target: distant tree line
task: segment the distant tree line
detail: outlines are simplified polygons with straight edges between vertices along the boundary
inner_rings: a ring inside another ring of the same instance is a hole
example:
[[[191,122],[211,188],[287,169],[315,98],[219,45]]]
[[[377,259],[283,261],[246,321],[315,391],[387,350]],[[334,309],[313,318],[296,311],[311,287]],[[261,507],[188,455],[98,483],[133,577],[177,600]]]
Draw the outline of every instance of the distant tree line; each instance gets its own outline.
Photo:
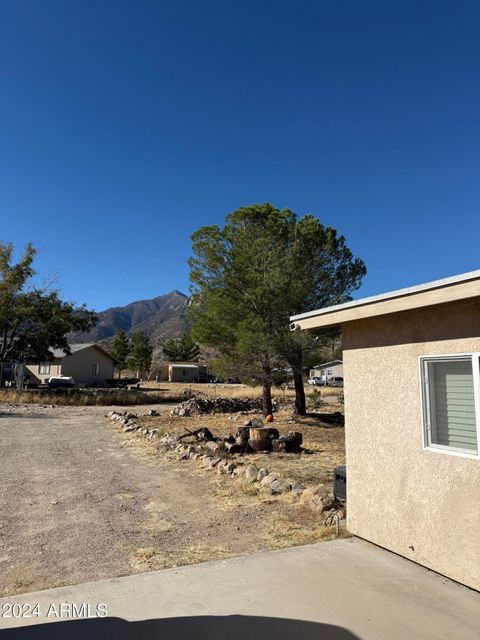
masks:
[[[118,361],[116,366],[120,379],[122,372],[126,369],[137,372],[137,377],[140,377],[142,371],[148,374],[151,370],[153,361],[153,347],[149,338],[144,332],[140,331],[133,332],[130,339],[123,329],[117,332],[111,347],[111,354]],[[200,346],[195,342],[189,333],[185,333],[177,339],[168,339],[162,346],[163,356],[171,362],[187,362],[197,360],[201,352]]]
[[[123,330],[117,332],[111,347],[111,354],[117,361],[117,368],[120,379],[122,373],[126,368],[137,372],[139,378],[142,372],[149,372],[152,366],[153,354],[153,348],[149,338],[144,332],[140,331],[133,332],[131,338],[128,337]]]

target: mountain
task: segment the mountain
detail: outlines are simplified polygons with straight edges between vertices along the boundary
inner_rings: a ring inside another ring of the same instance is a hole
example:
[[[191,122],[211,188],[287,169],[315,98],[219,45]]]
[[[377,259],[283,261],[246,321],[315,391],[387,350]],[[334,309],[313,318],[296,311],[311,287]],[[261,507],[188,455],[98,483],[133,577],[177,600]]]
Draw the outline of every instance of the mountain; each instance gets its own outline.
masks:
[[[118,331],[122,330],[129,334],[137,330],[144,331],[150,338],[156,350],[165,339],[179,336],[188,330],[187,311],[188,296],[175,290],[167,294],[148,300],[136,301],[122,307],[114,307],[98,313],[98,321],[95,327],[88,332],[72,336],[72,342],[81,342],[92,341],[109,343]]]

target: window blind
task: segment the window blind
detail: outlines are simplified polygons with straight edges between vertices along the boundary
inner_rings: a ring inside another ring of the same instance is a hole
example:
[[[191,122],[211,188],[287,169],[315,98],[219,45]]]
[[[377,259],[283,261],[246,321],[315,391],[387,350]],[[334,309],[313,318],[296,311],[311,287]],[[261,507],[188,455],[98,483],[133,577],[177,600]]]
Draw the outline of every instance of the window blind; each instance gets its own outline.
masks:
[[[430,398],[431,443],[476,452],[477,448],[475,402],[472,363],[471,359],[453,360],[447,361],[429,361],[428,366],[428,383]]]

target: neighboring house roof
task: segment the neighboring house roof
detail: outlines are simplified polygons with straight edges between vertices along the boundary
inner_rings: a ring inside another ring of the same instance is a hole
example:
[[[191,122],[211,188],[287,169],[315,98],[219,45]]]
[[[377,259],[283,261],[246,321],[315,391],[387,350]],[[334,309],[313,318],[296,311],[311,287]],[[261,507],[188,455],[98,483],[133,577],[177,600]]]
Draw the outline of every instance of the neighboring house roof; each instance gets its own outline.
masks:
[[[330,367],[343,364],[343,361],[341,360],[335,360],[333,361],[314,366],[312,369],[321,369]]]
[[[338,326],[346,322],[391,313],[403,311],[480,296],[480,269],[448,278],[434,281],[413,287],[401,289],[382,294],[361,299],[292,316],[290,318],[292,330],[313,328]]]
[[[197,369],[202,365],[185,364],[179,363],[172,363],[168,365],[171,367],[192,368]]]
[[[113,360],[116,361],[116,359],[102,347],[98,344],[91,342],[93,343],[73,343],[68,345],[71,351],[71,354],[67,354],[61,349],[52,349],[53,357],[61,359],[87,348],[94,347],[98,349]]]

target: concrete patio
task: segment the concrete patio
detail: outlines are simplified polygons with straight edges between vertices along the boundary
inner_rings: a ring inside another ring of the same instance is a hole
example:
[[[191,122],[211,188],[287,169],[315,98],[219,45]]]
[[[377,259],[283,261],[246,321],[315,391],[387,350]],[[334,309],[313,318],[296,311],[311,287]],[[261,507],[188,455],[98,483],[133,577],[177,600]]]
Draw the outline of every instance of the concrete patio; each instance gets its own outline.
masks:
[[[380,640],[477,640],[480,636],[480,594],[359,539],[353,538],[314,545],[252,555],[232,559],[43,591],[0,600],[0,609],[5,616],[6,603],[39,604],[40,618],[4,618],[0,620],[0,639],[69,638],[159,638],[163,640],[235,638],[287,639]],[[99,603],[106,603],[108,617],[83,620],[69,620],[68,609],[60,621],[52,614],[46,619],[50,605],[63,603],[90,604],[92,612]]]

